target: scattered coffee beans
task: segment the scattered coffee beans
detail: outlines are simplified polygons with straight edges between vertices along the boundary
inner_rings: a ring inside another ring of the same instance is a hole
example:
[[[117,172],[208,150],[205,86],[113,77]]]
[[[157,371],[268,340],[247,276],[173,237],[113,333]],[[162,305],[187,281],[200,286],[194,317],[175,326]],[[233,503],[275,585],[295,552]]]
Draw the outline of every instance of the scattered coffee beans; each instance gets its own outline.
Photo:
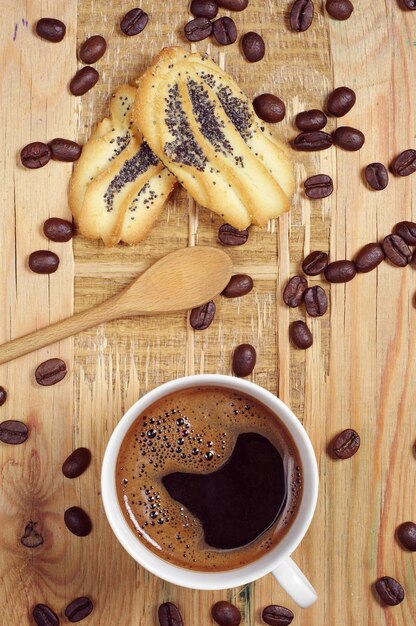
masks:
[[[346,86],[342,86],[337,88],[330,94],[328,98],[326,107],[328,112],[332,115],[338,117],[342,117],[351,110],[354,105],[356,101],[356,95],[354,91]]]
[[[237,29],[235,23],[230,17],[224,16],[214,21],[212,26],[214,36],[217,42],[222,45],[229,45],[235,42],[237,38]]]
[[[68,620],[73,623],[78,622],[90,615],[93,609],[93,605],[91,600],[87,597],[79,597],[70,602],[66,608],[64,613]]]
[[[405,522],[398,526],[397,531],[397,537],[401,545],[406,549],[415,553],[416,549],[416,524],[409,521]]]
[[[262,613],[262,618],[264,622],[270,626],[289,626],[294,618],[292,611],[282,606],[276,605],[270,605],[265,608]]]
[[[236,347],[234,351],[232,364],[232,368],[236,376],[241,377],[246,377],[250,375],[254,369],[256,362],[256,350],[252,345],[248,344],[241,344]]]
[[[354,263],[348,260],[342,260],[329,263],[325,270],[325,276],[328,282],[335,283],[343,283],[348,282],[354,278],[356,274],[356,269]]]
[[[70,240],[75,233],[75,228],[72,222],[59,218],[52,217],[48,219],[44,222],[43,228],[43,232],[47,238],[53,241],[58,242],[66,242]]]
[[[228,602],[224,601],[219,601],[212,606],[211,612],[213,619],[221,626],[239,626],[241,619],[241,614],[238,608],[234,605]]]
[[[245,56],[248,61],[253,63],[262,60],[265,54],[265,44],[263,38],[257,33],[252,31],[245,34],[242,39],[242,48]]]
[[[90,66],[86,66],[77,71],[75,75],[72,79],[69,86],[70,92],[75,96],[79,96],[83,95],[89,91],[97,82],[99,78],[99,74],[96,69]]]
[[[279,98],[273,94],[265,93],[256,97],[253,102],[253,106],[256,113],[259,118],[269,123],[276,123],[282,121],[285,116],[286,110],[284,102]]]
[[[21,151],[20,156],[21,162],[24,167],[31,169],[37,169],[42,167],[46,165],[49,161],[51,157],[51,151],[49,147],[45,144],[41,142],[32,142],[24,147]]]
[[[358,450],[360,446],[360,438],[358,434],[355,430],[351,429],[346,429],[337,436],[334,440],[332,444],[332,451],[335,456],[340,459],[347,459],[353,456]]]
[[[232,246],[237,246],[242,245],[246,243],[248,239],[249,233],[248,229],[239,230],[226,223],[220,226],[218,236],[219,240],[223,245]]]
[[[313,343],[313,337],[311,332],[307,325],[302,321],[296,321],[291,324],[289,330],[289,336],[292,342],[297,348],[302,349],[306,349],[310,347]]]
[[[416,223],[408,221],[403,221],[396,224],[393,230],[393,233],[400,236],[404,240],[406,244],[411,245],[416,245]]]
[[[394,265],[401,267],[407,266],[412,261],[412,253],[409,247],[402,237],[396,234],[392,234],[385,237],[382,244],[383,250],[388,260]]]
[[[302,32],[307,30],[311,25],[313,20],[314,10],[314,5],[312,0],[295,0],[291,10],[290,17],[290,23],[292,30],[298,32]]]
[[[318,174],[311,177],[306,180],[304,184],[305,194],[311,199],[321,199],[327,197],[331,195],[333,191],[333,182],[330,176],[322,174]]]
[[[41,18],[36,25],[36,33],[42,38],[47,40],[51,42],[58,42],[62,41],[64,37],[66,32],[66,28],[65,24],[61,21],[57,19],[51,18]]]
[[[4,387],[0,386],[0,406],[1,406],[6,402],[7,398],[7,393]]]
[[[385,256],[384,252],[381,246],[377,243],[369,243],[364,246],[358,253],[354,261],[357,272],[364,273],[369,272],[373,270],[384,260]]]
[[[90,519],[87,513],[79,507],[75,506],[67,509],[64,514],[64,520],[68,530],[74,534],[83,537],[87,535],[91,532],[92,528],[92,524]]]
[[[249,0],[216,0],[217,3],[219,7],[227,9],[234,11],[242,11],[247,8]]]
[[[213,320],[215,315],[216,307],[215,303],[212,300],[207,303],[193,309],[190,314],[190,323],[191,327],[195,330],[204,330],[209,327]]]
[[[30,521],[26,526],[23,535],[20,540],[22,545],[28,548],[33,549],[38,547],[44,543],[43,536],[36,530],[37,522]]]
[[[186,37],[189,41],[194,42],[200,41],[205,39],[211,35],[213,29],[213,25],[207,18],[203,17],[199,17],[192,20],[185,25],[184,32]]]
[[[336,128],[333,134],[334,143],[341,148],[348,151],[356,151],[360,149],[365,142],[365,135],[359,130],[347,126]]]
[[[97,62],[104,55],[106,51],[107,45],[105,38],[100,35],[93,35],[84,42],[81,47],[79,53],[79,57],[84,63],[88,64],[92,64]]]
[[[73,141],[65,139],[59,138],[54,138],[48,145],[51,151],[52,159],[67,162],[73,162],[79,159],[82,150],[82,146]]]
[[[218,12],[218,3],[214,0],[192,0],[190,7],[190,12],[196,17],[204,17],[210,19],[215,18]]]
[[[392,162],[390,166],[391,172],[396,176],[408,176],[416,171],[416,150],[410,149],[399,154]]]
[[[304,131],[311,131],[320,130],[325,127],[327,122],[327,118],[325,114],[321,111],[317,109],[314,109],[298,113],[295,119],[295,124],[299,130]]]
[[[326,5],[326,9],[329,15],[333,18],[337,20],[347,20],[351,15],[354,9],[353,4],[348,0],[327,0]]]
[[[321,251],[313,251],[303,260],[302,266],[303,272],[307,275],[313,276],[318,275],[324,271],[328,264],[328,254]]]
[[[333,142],[332,136],[325,132],[321,131],[311,131],[309,132],[303,132],[296,137],[293,142],[293,147],[298,150],[303,151],[318,151],[322,150],[327,149],[332,146]]]
[[[365,170],[365,177],[367,182],[372,189],[377,190],[382,190],[386,188],[388,184],[388,173],[386,167],[381,163],[376,162],[368,165]]]
[[[301,275],[296,275],[291,278],[288,282],[283,292],[283,299],[286,305],[290,307],[298,307],[302,303],[305,291],[307,290],[308,286],[307,280]]]
[[[28,265],[31,270],[36,273],[41,274],[50,274],[56,272],[58,268],[60,260],[58,256],[54,253],[48,250],[39,250],[31,253],[28,260]]]
[[[133,36],[138,34],[143,31],[146,26],[148,22],[148,15],[143,11],[139,8],[134,8],[125,15],[121,21],[120,26],[122,32],[127,36]]]
[[[221,295],[222,295],[228,298],[233,298],[243,296],[247,294],[252,290],[254,285],[252,279],[249,275],[245,274],[236,274],[231,278],[229,283],[223,291]]]
[[[400,583],[393,578],[388,576],[385,576],[380,578],[376,581],[375,586],[377,592],[383,602],[388,605],[393,606],[400,604],[403,601],[405,594],[404,590]]]
[[[65,477],[72,479],[78,477],[89,467],[91,460],[91,454],[90,450],[84,447],[80,447],[73,451],[67,458],[64,462],[62,466],[62,471]]]
[[[36,368],[35,377],[37,383],[43,386],[50,386],[55,384],[62,380],[67,375],[67,368],[65,362],[58,358],[53,358],[43,362]]]
[[[317,285],[309,288],[305,292],[303,298],[306,310],[308,314],[312,317],[319,317],[325,314],[327,310],[328,306],[328,302],[326,293],[323,288]]]
[[[13,420],[7,420],[0,423],[0,440],[4,443],[14,445],[18,445],[23,443],[27,440],[29,433],[28,427],[23,423],[19,421]]]
[[[46,605],[42,604],[38,604],[33,608],[32,614],[37,626],[59,626],[60,622],[58,617],[54,611]]]
[[[160,626],[183,626],[183,622],[182,617],[179,610],[177,606],[169,602],[167,602],[160,605],[158,610],[158,614],[159,622]]]

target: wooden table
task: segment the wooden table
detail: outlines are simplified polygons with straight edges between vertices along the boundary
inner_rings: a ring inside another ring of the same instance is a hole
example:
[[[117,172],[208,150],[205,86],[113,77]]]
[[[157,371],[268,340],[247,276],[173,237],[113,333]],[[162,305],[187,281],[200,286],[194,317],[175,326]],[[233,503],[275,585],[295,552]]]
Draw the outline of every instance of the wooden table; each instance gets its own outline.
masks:
[[[43,601],[61,614],[68,601],[79,595],[90,595],[96,605],[88,626],[155,626],[157,604],[169,600],[180,605],[185,626],[212,624],[209,609],[214,601],[226,598],[241,607],[245,625],[260,624],[261,608],[273,602],[293,608],[296,625],[360,626],[411,625],[416,619],[415,557],[401,549],[394,537],[397,524],[416,517],[414,443],[416,314],[414,306],[416,275],[414,268],[401,269],[386,264],[346,285],[325,286],[330,295],[330,311],[322,319],[309,319],[315,345],[305,353],[291,348],[288,341],[289,321],[304,318],[304,311],[284,308],[280,294],[287,278],[299,270],[303,255],[314,249],[330,250],[331,259],[351,258],[364,243],[383,239],[397,221],[416,217],[412,204],[415,178],[393,179],[383,193],[367,189],[361,171],[372,160],[387,163],[400,151],[415,145],[415,13],[402,11],[395,0],[386,3],[360,0],[349,22],[335,22],[316,3],[314,25],[305,33],[292,33],[288,27],[289,2],[281,0],[251,0],[249,9],[234,16],[240,33],[255,29],[264,36],[267,46],[265,61],[253,66],[244,61],[237,44],[223,49],[209,43],[212,58],[220,60],[251,97],[266,90],[280,95],[287,104],[287,118],[274,132],[287,140],[294,138],[293,115],[307,108],[321,108],[330,89],[346,84],[357,92],[357,105],[340,123],[355,126],[366,132],[366,144],[357,154],[333,148],[317,154],[294,154],[298,184],[291,211],[263,232],[253,228],[247,245],[229,251],[237,270],[252,275],[256,289],[241,300],[218,299],[216,320],[206,332],[191,331],[185,314],[162,318],[132,319],[107,324],[0,367],[0,382],[10,395],[0,410],[0,420],[19,419],[30,425],[30,438],[23,446],[0,445],[1,489],[0,529],[1,622],[10,626],[29,625],[32,605]],[[255,344],[259,362],[251,379],[275,392],[291,406],[310,434],[317,452],[321,481],[318,509],[308,535],[294,556],[319,592],[319,601],[309,610],[299,610],[270,575],[243,588],[214,593],[189,591],[169,585],[146,573],[125,553],[110,531],[100,501],[100,464],[107,440],[121,415],[144,392],[173,377],[200,372],[230,373],[232,348],[241,341]],[[0,337],[1,343],[98,303],[117,291],[160,256],[183,245],[215,245],[219,218],[196,206],[183,190],[178,190],[148,239],[136,247],[119,246],[111,250],[79,238],[68,244],[49,243],[41,233],[42,222],[49,216],[69,217],[66,189],[72,166],[54,161],[37,172],[22,169],[17,154],[27,142],[62,136],[85,141],[95,123],[107,113],[109,96],[118,85],[139,75],[162,46],[183,43],[181,33],[188,16],[185,1],[160,2],[143,0],[142,7],[150,13],[149,25],[141,35],[127,39],[118,29],[119,19],[135,3],[125,0],[3,0],[1,23],[1,81],[0,258],[1,262]],[[102,78],[93,90],[81,98],[71,97],[66,86],[77,67],[76,50],[86,37],[97,32],[108,38],[108,53],[96,64]],[[325,448],[335,433],[350,425],[360,432],[362,447],[352,460],[335,462]],[[387,574],[396,577],[406,589],[406,599],[399,607],[381,607],[371,589],[376,577]],[[63,357],[69,365],[69,375],[55,387],[39,387],[34,380],[34,367],[49,357]],[[80,478],[69,482],[59,469],[68,453],[81,444],[93,451],[93,466]],[[63,510],[79,503],[90,513],[95,529],[86,539],[71,535],[63,524]],[[32,274],[27,268],[27,255],[35,249],[51,249],[61,256],[59,271],[49,277]],[[308,201],[302,193],[302,180],[318,172],[332,175],[336,192],[324,201]],[[41,41],[32,30],[41,16],[60,17],[67,25],[67,35],[60,45]],[[29,519],[35,522],[45,541],[33,551],[19,542]]]

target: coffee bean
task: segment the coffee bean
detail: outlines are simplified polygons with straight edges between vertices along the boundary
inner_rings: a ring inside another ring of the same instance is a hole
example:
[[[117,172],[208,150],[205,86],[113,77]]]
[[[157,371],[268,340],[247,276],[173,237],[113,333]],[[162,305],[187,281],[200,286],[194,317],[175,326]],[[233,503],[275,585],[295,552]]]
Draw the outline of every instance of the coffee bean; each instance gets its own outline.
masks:
[[[284,102],[279,98],[273,94],[265,93],[256,97],[253,102],[253,106],[256,113],[259,118],[269,123],[276,123],[282,121],[285,116],[286,110]]]
[[[416,171],[416,150],[410,149],[399,154],[392,162],[390,166],[391,172],[396,176],[408,176]]]
[[[311,177],[306,180],[304,184],[305,194],[311,199],[321,199],[327,197],[331,195],[333,191],[333,182],[330,176],[321,174],[319,174]]]
[[[256,350],[252,345],[248,344],[240,344],[235,348],[233,356],[232,367],[233,371],[237,377],[246,377],[250,375],[254,369],[256,362]]]
[[[326,293],[323,288],[318,285],[317,286],[311,287],[306,290],[303,297],[304,302],[307,313],[312,317],[319,317],[325,314],[327,310],[328,306],[328,302]]]
[[[51,151],[52,159],[67,162],[73,162],[79,159],[82,150],[82,146],[73,141],[67,139],[59,138],[54,138],[48,145]]]
[[[335,456],[340,459],[347,459],[353,456],[358,450],[360,446],[360,438],[358,434],[355,430],[351,429],[347,429],[342,432],[333,440],[332,445],[332,451]]]
[[[219,601],[212,606],[211,612],[213,619],[221,626],[238,626],[241,621],[241,614],[239,609],[234,605],[228,602],[224,601]]]
[[[67,370],[65,362],[58,358],[52,358],[41,363],[36,369],[35,374],[36,382],[43,386],[50,386],[55,384],[62,380],[67,375]]]
[[[283,299],[286,305],[290,307],[298,307],[302,302],[304,294],[308,287],[307,281],[304,277],[300,275],[296,275],[291,278],[286,285],[283,294]]]
[[[398,526],[396,533],[399,541],[404,548],[415,553],[416,549],[416,524],[409,521],[405,522]]]
[[[178,608],[173,603],[167,602],[160,605],[158,609],[158,615],[160,626],[183,626],[183,622],[182,617]]]
[[[65,609],[65,615],[69,621],[73,623],[78,622],[90,615],[93,609],[93,605],[91,600],[87,597],[79,597],[70,602]]]
[[[79,53],[79,57],[84,63],[88,64],[92,64],[97,62],[104,55],[106,51],[107,45],[105,38],[100,35],[93,35],[84,42],[81,47]]]
[[[0,441],[7,444],[16,445],[24,443],[27,440],[29,433],[28,427],[23,423],[19,421],[13,420],[7,420],[0,423]]]
[[[402,237],[396,234],[392,234],[385,237],[382,244],[385,255],[392,264],[397,266],[404,267],[410,263],[412,259],[412,253],[409,247]]]
[[[343,283],[348,282],[354,278],[356,274],[356,271],[354,263],[348,260],[340,260],[328,264],[325,270],[325,276],[328,282],[335,283]]]
[[[368,165],[365,170],[365,177],[367,182],[372,189],[377,190],[382,190],[386,188],[388,184],[388,173],[386,167],[381,163],[376,162]]]
[[[291,340],[296,347],[300,349],[306,349],[310,347],[313,343],[313,337],[311,332],[307,325],[302,321],[296,321],[291,324],[289,330],[289,335]]]
[[[43,232],[47,238],[53,241],[58,242],[67,242],[74,236],[75,230],[73,223],[63,219],[53,217],[48,219],[44,223],[43,228]]]
[[[331,115],[338,117],[342,117],[352,109],[356,102],[356,95],[353,90],[345,86],[341,86],[331,92],[328,98],[326,108]]]
[[[302,264],[302,268],[304,273],[308,275],[313,276],[318,275],[324,271],[328,264],[328,254],[321,251],[313,251],[305,258]]]
[[[365,273],[369,272],[373,270],[384,260],[385,256],[384,252],[381,246],[377,243],[369,243],[364,246],[358,253],[354,260],[355,266],[358,272]]]
[[[216,307],[215,303],[212,300],[207,303],[193,309],[190,314],[190,323],[191,327],[195,330],[204,330],[209,327],[213,320],[215,315]]]
[[[365,142],[365,135],[359,130],[351,127],[345,126],[336,129],[333,134],[334,143],[341,148],[348,151],[356,151],[360,149]]]
[[[216,0],[219,7],[234,11],[242,11],[247,8],[249,0]]]
[[[242,48],[245,56],[248,61],[253,63],[262,60],[265,54],[265,44],[263,38],[257,33],[252,31],[245,34],[242,39]]]
[[[393,606],[400,604],[403,601],[405,594],[404,590],[400,583],[393,578],[388,576],[385,576],[380,578],[376,581],[375,586],[377,592],[383,602],[388,605]]]
[[[226,223],[220,226],[218,236],[219,240],[223,245],[232,246],[237,246],[245,244],[247,242],[249,234],[248,229],[239,230]]]
[[[189,22],[185,25],[184,32],[187,39],[192,42],[196,42],[205,39],[211,35],[213,29],[213,25],[207,18],[203,17],[199,17]]]
[[[311,131],[320,130],[325,127],[327,122],[327,118],[325,114],[321,111],[317,109],[314,109],[298,113],[295,119],[295,124],[299,130],[304,131]]]
[[[91,532],[92,528],[92,524],[90,519],[87,513],[79,507],[75,506],[67,509],[64,514],[64,521],[69,531],[78,536],[83,537],[87,535]]]
[[[234,22],[230,17],[225,16],[218,19],[213,22],[213,33],[215,38],[219,44],[224,45],[229,45],[235,42],[237,38],[237,31],[236,26]]]
[[[20,156],[21,162],[24,167],[31,169],[37,169],[42,167],[46,165],[49,161],[51,157],[51,151],[49,147],[45,144],[41,142],[32,142],[24,147],[21,151]]]
[[[409,245],[416,245],[416,223],[408,221],[403,221],[396,224],[393,230],[393,233],[398,235]]]
[[[0,406],[1,406],[6,402],[7,398],[7,393],[4,387],[0,386]]]
[[[39,250],[31,253],[28,260],[28,265],[31,270],[36,273],[41,274],[50,274],[56,272],[58,268],[59,264],[59,257],[54,253],[48,250]]]
[[[287,626],[291,623],[294,618],[292,611],[282,606],[276,605],[270,605],[263,610],[262,614],[262,618],[264,622],[270,626]]]
[[[65,24],[61,21],[57,19],[51,18],[41,18],[36,25],[36,33],[42,38],[54,43],[62,41],[64,37],[66,32],[66,28]]]
[[[37,522],[30,521],[26,526],[24,532],[23,536],[21,538],[21,544],[28,548],[34,549],[38,547],[44,543],[43,536],[36,531]]]
[[[72,79],[69,86],[70,92],[75,96],[79,96],[83,95],[91,89],[97,82],[99,78],[99,73],[94,67],[86,66],[77,71],[75,75]]]
[[[47,606],[43,604],[38,604],[33,608],[32,614],[37,626],[59,626],[60,622],[58,617],[54,611]]]
[[[327,0],[326,5],[326,9],[329,15],[333,18],[337,20],[347,20],[351,15],[354,9],[354,7],[350,0]]]
[[[230,281],[223,291],[221,295],[222,295],[228,298],[233,298],[243,296],[249,293],[253,288],[253,280],[249,275],[245,274],[235,274],[230,280]]]
[[[405,9],[412,10],[416,10],[416,0],[403,0],[403,6]]]
[[[312,0],[295,0],[291,10],[290,17],[290,23],[292,30],[298,32],[302,32],[307,30],[311,25],[313,20],[314,10],[314,5]]]
[[[121,21],[120,26],[122,32],[127,36],[133,36],[138,34],[143,31],[146,26],[148,22],[148,15],[143,11],[139,8],[134,8],[126,13]]]
[[[80,447],[73,451],[67,458],[64,462],[62,466],[62,471],[64,475],[68,478],[72,479],[78,477],[87,469],[90,464],[91,460],[91,454],[90,450],[84,447]]]
[[[321,131],[311,131],[309,132],[303,132],[296,137],[293,142],[293,147],[298,150],[303,151],[318,151],[322,150],[327,149],[332,146],[333,142],[332,136],[325,132]]]
[[[190,7],[190,12],[196,17],[205,17],[209,19],[215,18],[218,12],[218,3],[214,0],[192,0]]]

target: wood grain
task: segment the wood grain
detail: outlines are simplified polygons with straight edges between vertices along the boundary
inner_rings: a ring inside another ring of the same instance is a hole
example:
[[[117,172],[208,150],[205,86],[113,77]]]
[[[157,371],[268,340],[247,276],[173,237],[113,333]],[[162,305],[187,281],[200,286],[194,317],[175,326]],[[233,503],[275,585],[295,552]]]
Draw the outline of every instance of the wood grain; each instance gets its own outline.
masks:
[[[292,33],[288,27],[289,1],[251,0],[248,10],[233,16],[240,32],[258,30],[267,43],[266,59],[253,67],[243,60],[237,44],[223,49],[210,42],[210,54],[230,71],[251,98],[265,90],[280,95],[287,104],[287,117],[275,133],[288,140],[294,137],[293,115],[307,108],[321,108],[330,89],[345,84],[357,91],[357,104],[345,118],[328,121],[329,130],[346,123],[364,130],[367,142],[358,154],[334,149],[310,155],[294,154],[298,184],[291,212],[263,232],[253,227],[248,244],[230,251],[236,270],[252,274],[256,288],[242,300],[219,299],[216,319],[208,330],[196,334],[188,327],[186,314],[111,322],[77,336],[73,346],[70,340],[0,368],[0,383],[9,389],[9,400],[0,410],[0,419],[18,418],[31,424],[31,439],[21,447],[0,446],[1,487],[0,600],[11,626],[30,623],[29,611],[35,602],[47,602],[61,614],[66,602],[79,595],[91,595],[97,608],[87,621],[92,626],[155,626],[157,604],[169,600],[181,607],[185,624],[213,624],[208,610],[215,600],[230,599],[242,609],[244,626],[259,624],[262,607],[278,602],[294,610],[296,625],[408,626],[416,621],[415,556],[400,549],[393,534],[398,523],[415,517],[414,407],[416,402],[415,311],[416,274],[413,268],[399,269],[384,263],[373,273],[359,276],[350,284],[330,286],[330,312],[321,319],[309,320],[315,343],[306,353],[291,348],[286,333],[291,320],[304,319],[304,311],[286,309],[281,300],[282,285],[299,268],[303,256],[313,249],[329,250],[331,259],[351,258],[365,242],[381,240],[400,219],[415,219],[413,178],[393,179],[383,193],[371,192],[363,182],[362,170],[371,160],[387,163],[400,151],[415,145],[415,81],[414,12],[401,11],[397,3],[359,2],[348,22],[334,22],[316,2],[314,25],[305,33]],[[232,349],[241,341],[254,343],[260,356],[252,379],[275,392],[294,409],[312,438],[319,462],[321,485],[318,509],[309,532],[294,556],[319,592],[319,601],[309,610],[299,610],[270,576],[246,587],[225,592],[192,592],[164,583],[138,567],[116,542],[106,522],[99,496],[100,464],[107,440],[121,415],[141,394],[167,380],[191,372],[229,373]],[[55,162],[36,172],[22,171],[15,156],[26,142],[61,136],[86,140],[94,123],[107,113],[109,95],[117,86],[138,76],[163,45],[182,43],[181,29],[188,17],[185,1],[141,3],[151,16],[148,27],[139,37],[125,38],[118,29],[119,18],[133,5],[126,0],[5,1],[2,25],[2,150],[0,227],[3,297],[0,301],[0,342],[98,304],[112,295],[162,255],[185,245],[215,245],[219,218],[196,206],[183,190],[178,190],[145,243],[108,249],[77,237],[74,242],[75,273],[70,244],[49,244],[40,233],[41,222],[51,215],[67,216],[66,187],[71,167]],[[75,50],[87,36],[102,33],[109,42],[107,54],[96,64],[102,78],[95,88],[79,100],[70,96],[65,87],[76,66]],[[325,448],[333,435],[349,425],[359,430],[363,446],[353,459],[343,462],[331,460]],[[67,378],[55,388],[35,388],[33,367],[49,356],[62,356],[71,366]],[[372,593],[372,582],[385,573],[398,578],[406,589],[406,600],[398,607],[382,607]],[[29,274],[24,262],[33,248],[51,247],[62,258],[58,273],[50,278]],[[59,468],[67,453],[80,444],[93,449],[93,466],[76,481],[63,480]],[[94,532],[84,540],[68,534],[61,518],[66,506],[80,503],[92,515]],[[35,20],[48,14],[63,18],[69,29],[62,44],[44,43],[31,33]],[[307,201],[301,190],[302,180],[316,172],[332,175],[336,192],[324,201]],[[46,543],[29,553],[18,541],[29,518],[40,523]],[[207,41],[196,46],[205,51]]]

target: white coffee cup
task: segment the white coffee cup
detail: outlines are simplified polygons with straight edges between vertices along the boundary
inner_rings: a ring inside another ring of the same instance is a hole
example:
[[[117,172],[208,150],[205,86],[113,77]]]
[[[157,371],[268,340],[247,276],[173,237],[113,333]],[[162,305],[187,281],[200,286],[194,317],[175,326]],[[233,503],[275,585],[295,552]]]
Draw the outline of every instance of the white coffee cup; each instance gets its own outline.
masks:
[[[188,588],[204,590],[217,590],[240,586],[258,579],[271,572],[280,584],[299,606],[308,607],[316,601],[317,595],[311,584],[290,557],[304,536],[312,520],[317,500],[319,479],[316,460],[312,445],[304,428],[289,408],[278,398],[270,392],[251,382],[231,376],[205,374],[185,377],[168,382],[147,393],[134,404],[121,419],[110,438],[104,457],[101,476],[103,504],[109,522],[117,538],[130,555],[141,565],[155,575],[169,582]],[[289,530],[275,547],[255,561],[235,569],[218,572],[201,572],[176,566],[162,559],[148,549],[132,532],[123,514],[117,497],[115,476],[118,453],[123,440],[135,419],[148,407],[161,398],[179,390],[191,388],[197,386],[215,386],[242,392],[256,399],[268,407],[284,424],[292,436],[300,456],[303,470],[303,495],[295,518]]]

